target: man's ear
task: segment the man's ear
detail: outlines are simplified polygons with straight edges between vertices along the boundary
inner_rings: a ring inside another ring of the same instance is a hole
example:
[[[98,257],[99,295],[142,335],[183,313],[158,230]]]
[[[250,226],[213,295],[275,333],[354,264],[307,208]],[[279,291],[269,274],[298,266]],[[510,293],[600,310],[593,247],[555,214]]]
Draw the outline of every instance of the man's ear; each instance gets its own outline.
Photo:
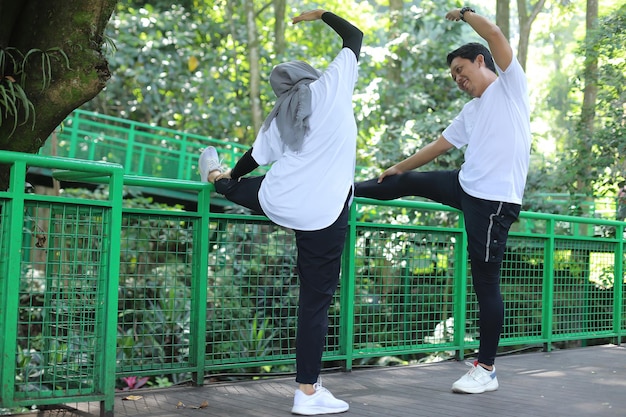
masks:
[[[475,62],[477,62],[479,66],[480,67],[485,65],[485,59],[483,54],[478,54],[475,59]]]

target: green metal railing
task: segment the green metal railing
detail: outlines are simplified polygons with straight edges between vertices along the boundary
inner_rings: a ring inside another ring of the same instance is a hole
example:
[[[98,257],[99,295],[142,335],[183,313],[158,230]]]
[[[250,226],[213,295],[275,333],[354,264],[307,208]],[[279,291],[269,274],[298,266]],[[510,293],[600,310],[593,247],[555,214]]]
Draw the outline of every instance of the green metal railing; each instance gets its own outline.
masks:
[[[11,165],[9,189],[0,193],[0,332],[3,336],[0,346],[0,379],[2,386],[0,404],[2,408],[61,403],[70,398],[82,401],[101,401],[104,409],[112,410],[115,385],[115,369],[110,366],[115,360],[118,261],[122,197],[123,169],[120,165],[0,152],[0,163]],[[109,197],[106,201],[71,200],[60,196],[45,196],[25,193],[27,167],[33,165],[51,169],[71,170],[85,177],[102,177],[108,185]],[[24,263],[23,252],[31,254],[28,264]]]
[[[184,180],[196,180],[199,176],[197,162],[201,150],[210,145],[218,147],[224,164],[231,167],[249,147],[232,141],[227,141],[165,128],[77,109],[69,115],[53,136],[47,140],[39,153],[45,156],[58,156],[95,161],[104,161],[118,163],[124,166],[126,174],[148,177],[166,178]]]
[[[221,374],[294,372],[297,287],[294,234],[257,215],[209,213],[211,184],[124,174],[119,165],[0,152],[0,163],[12,163],[10,190],[0,193],[0,316],[8,318],[0,323],[4,338],[0,344],[2,393],[0,407],[101,400],[103,415],[112,415],[114,388],[132,390],[146,381],[153,386],[190,381],[201,385],[206,377]],[[438,204],[403,200],[385,202],[356,198],[350,213],[349,236],[344,253],[341,283],[330,312],[324,367],[349,369],[363,365],[380,364],[385,357],[407,362],[454,356],[461,359],[477,349],[478,308],[471,286],[462,216],[457,211]],[[619,343],[626,332],[626,309],[624,305],[625,222],[524,212],[512,229],[503,265],[502,287],[507,313],[500,349],[539,344],[549,351],[555,344],[611,338]],[[57,169],[54,176],[65,181],[91,181],[102,185],[101,200],[72,197],[69,190],[58,196],[26,194],[23,189],[27,165]],[[145,205],[130,198],[123,199],[123,185],[165,189],[184,189],[198,196],[197,210]]]
[[[224,166],[232,168],[239,158],[248,150],[249,146],[232,141],[213,138],[83,110],[77,108],[66,119],[40,149],[39,154],[45,156],[57,156],[95,161],[106,161],[122,164],[127,175],[185,180],[197,180],[199,176],[197,162],[201,150],[210,145],[217,147]],[[527,196],[527,200],[539,200],[546,211],[552,208],[560,213],[614,219],[616,211],[616,199],[611,197],[588,199],[581,195],[574,195],[554,193],[540,193],[531,196]],[[357,165],[355,175],[357,179],[366,179],[372,175],[369,169]],[[173,198],[188,197],[172,191],[170,193]],[[254,174],[265,173],[266,167],[259,167]]]
[[[43,156],[57,156],[95,161],[104,161],[118,163],[124,166],[126,174],[139,176],[187,180],[197,180],[199,176],[197,161],[201,151],[207,146],[211,145],[217,147],[224,166],[232,168],[239,159],[250,147],[237,142],[203,136],[83,110],[77,108],[66,119],[40,149],[39,154]],[[267,167],[258,167],[254,174],[264,173]],[[364,169],[357,166],[357,173]]]

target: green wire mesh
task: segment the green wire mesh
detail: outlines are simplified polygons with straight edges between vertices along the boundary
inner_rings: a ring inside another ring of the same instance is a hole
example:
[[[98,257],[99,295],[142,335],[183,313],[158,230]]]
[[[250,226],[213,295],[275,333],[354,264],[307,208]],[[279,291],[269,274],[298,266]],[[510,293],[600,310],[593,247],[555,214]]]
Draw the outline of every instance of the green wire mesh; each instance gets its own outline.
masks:
[[[298,279],[296,267],[295,236],[293,232],[254,217],[230,219],[226,216],[211,222],[207,311],[207,342],[206,351],[207,363],[218,367],[222,365],[286,359],[291,359],[287,368],[293,370],[293,359],[295,355],[295,336],[298,296]],[[331,326],[328,350],[337,349],[331,339],[335,332],[337,310],[331,307]],[[251,371],[258,368],[250,366],[244,370]]]
[[[16,397],[28,396],[31,391],[47,391],[49,396],[70,394],[75,395],[98,392],[99,388],[98,371],[102,365],[99,358],[102,352],[103,317],[101,308],[106,278],[106,266],[103,261],[108,242],[102,232],[107,217],[103,208],[51,203],[28,203],[25,208],[24,243],[22,250],[26,255],[22,263],[22,272],[20,280],[17,350]]]
[[[364,354],[371,354],[385,350],[398,352],[422,345],[443,346],[450,344],[452,338],[453,318],[455,310],[452,283],[455,275],[454,238],[455,234],[451,232],[424,232],[403,228],[387,228],[378,225],[359,228],[356,244],[354,339],[355,349]]]
[[[168,370],[189,366],[191,308],[192,296],[192,257],[194,220],[178,214],[167,213],[159,214],[142,211],[124,213],[122,221],[122,238],[121,242],[117,340],[117,371],[129,375],[143,371],[161,374]],[[174,382],[178,382],[176,374],[167,373]]]

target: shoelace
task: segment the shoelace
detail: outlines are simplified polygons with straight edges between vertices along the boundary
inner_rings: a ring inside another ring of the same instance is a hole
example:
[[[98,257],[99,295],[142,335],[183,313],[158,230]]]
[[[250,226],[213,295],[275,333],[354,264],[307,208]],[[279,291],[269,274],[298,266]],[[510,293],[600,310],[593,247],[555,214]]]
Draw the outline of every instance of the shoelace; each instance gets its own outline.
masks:
[[[214,170],[218,170],[221,172],[223,172],[222,165],[223,159],[218,159],[220,160],[214,161],[214,160],[209,162],[207,167],[209,171],[210,172]]]
[[[491,374],[492,371],[486,370],[488,369],[483,368],[478,364],[478,360],[473,361],[475,362],[466,362],[464,363],[472,368],[468,371],[468,375],[474,377],[474,374],[478,368],[479,367],[481,367],[486,373]]]
[[[322,384],[322,379],[320,375],[317,382],[313,384],[314,388],[317,391],[315,392],[322,391],[328,391]]]
[[[479,366],[477,361],[471,362],[466,361],[465,364],[472,368],[468,371],[468,375],[473,376],[473,375],[477,368]]]

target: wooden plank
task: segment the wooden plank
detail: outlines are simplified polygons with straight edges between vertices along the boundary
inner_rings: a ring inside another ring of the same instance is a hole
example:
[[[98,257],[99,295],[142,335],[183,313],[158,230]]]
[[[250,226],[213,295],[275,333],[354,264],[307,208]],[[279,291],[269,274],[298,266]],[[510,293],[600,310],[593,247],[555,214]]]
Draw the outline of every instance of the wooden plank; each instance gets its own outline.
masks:
[[[345,416],[374,417],[441,416],[445,417],[470,416],[492,417],[513,416],[517,417],[592,416],[626,416],[626,347],[611,345],[598,346],[547,352],[538,352],[498,357],[496,363],[500,387],[498,391],[473,395],[452,393],[450,388],[453,382],[469,369],[463,362],[452,361],[429,364],[388,368],[356,369],[349,373],[323,374],[324,385],[337,397],[350,403],[350,409]],[[132,393],[143,396],[139,401],[123,401],[123,394],[116,397],[115,416],[156,417],[160,416],[227,417],[274,417],[289,416],[296,384],[292,376],[266,380],[211,384],[201,387],[181,387],[153,390],[140,390]],[[76,410],[52,410],[33,415],[49,417],[73,417],[98,416],[97,405],[75,404]],[[196,410],[204,401],[208,401],[208,407]],[[182,402],[186,407],[175,407]]]

